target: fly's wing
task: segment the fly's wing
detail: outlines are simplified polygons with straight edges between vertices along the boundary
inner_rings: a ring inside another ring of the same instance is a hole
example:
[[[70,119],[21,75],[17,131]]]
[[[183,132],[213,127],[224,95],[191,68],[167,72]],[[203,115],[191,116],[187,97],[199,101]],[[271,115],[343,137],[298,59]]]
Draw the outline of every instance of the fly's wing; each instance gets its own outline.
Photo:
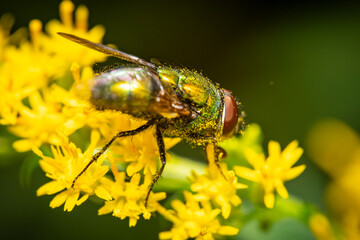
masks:
[[[153,63],[148,62],[140,58],[102,44],[96,43],[90,41],[76,36],[71,34],[66,33],[58,32],[59,35],[67,39],[97,51],[137,64],[149,68],[153,73],[153,78],[157,83],[157,84],[160,89],[159,94],[157,98],[155,106],[159,112],[163,113],[167,117],[171,118],[181,116],[192,116],[193,112],[189,109],[187,105],[179,100],[175,91],[169,91],[169,88],[163,86],[164,83],[160,81],[159,77],[154,74],[157,73],[158,66]]]
[[[90,41],[76,36],[71,34],[66,33],[58,32],[59,35],[69,40],[95,50],[101,52],[105,54],[111,55],[118,58],[137,64],[148,67],[152,69],[157,69],[157,66],[153,64],[135,56],[126,53],[121,51],[102,44],[96,43]]]

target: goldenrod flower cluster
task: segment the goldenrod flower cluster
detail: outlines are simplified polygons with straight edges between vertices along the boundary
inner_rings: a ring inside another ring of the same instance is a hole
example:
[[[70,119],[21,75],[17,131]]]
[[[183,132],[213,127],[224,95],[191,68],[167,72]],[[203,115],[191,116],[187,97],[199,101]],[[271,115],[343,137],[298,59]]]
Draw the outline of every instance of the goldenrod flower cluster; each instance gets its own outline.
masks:
[[[281,153],[280,143],[273,141],[269,141],[269,157],[265,159],[264,154],[259,154],[251,149],[245,149],[245,155],[248,161],[254,169],[239,166],[235,166],[234,169],[237,175],[251,181],[259,183],[263,186],[265,193],[264,200],[266,207],[271,208],[274,206],[275,197],[274,192],[276,189],[280,196],[286,199],[289,195],[284,185],[284,182],[295,178],[301,174],[305,169],[305,165],[302,165],[292,168],[304,151],[298,147],[297,141],[291,142]]]
[[[232,210],[242,203],[238,189],[243,191],[248,187],[243,181],[245,179],[261,185],[264,190],[263,196],[266,207],[273,208],[275,203],[275,192],[285,199],[289,196],[283,183],[298,176],[305,169],[304,165],[293,167],[303,152],[295,140],[281,152],[279,143],[270,141],[268,158],[250,145],[243,148],[247,160],[252,168],[237,165],[229,169],[225,163],[221,163],[221,172],[213,161],[201,172],[193,171],[187,182],[187,190],[183,189],[184,201],[176,199],[170,203],[173,210],[165,208],[160,202],[166,198],[165,192],[150,193],[147,206],[145,200],[153,175],[158,171],[159,153],[153,129],[149,129],[130,138],[119,139],[92,164],[77,180],[72,187],[74,180],[89,162],[93,155],[118,132],[134,129],[145,123],[116,111],[95,111],[89,102],[91,81],[94,75],[92,68],[93,63],[107,60],[105,55],[75,44],[58,36],[57,32],[71,33],[94,42],[101,42],[105,29],[99,25],[89,29],[87,20],[89,13],[85,6],[75,7],[71,1],[65,0],[60,4],[60,15],[61,21],[53,20],[46,24],[44,33],[42,23],[38,20],[32,20],[29,25],[30,40],[27,40],[23,30],[10,34],[13,18],[5,14],[0,20],[0,123],[8,126],[8,130],[20,138],[12,144],[14,148],[20,152],[32,150],[40,159],[40,166],[50,181],[39,188],[36,195],[55,195],[49,206],[53,208],[64,205],[64,211],[71,211],[91,197],[97,197],[105,202],[98,211],[99,215],[111,213],[121,219],[129,218],[129,226],[135,226],[142,215],[144,219],[149,219],[153,212],[157,212],[174,224],[170,231],[160,232],[159,239],[213,239],[215,235],[236,235],[239,230],[237,226],[230,226]],[[178,143],[180,139],[164,138],[167,150]],[[51,154],[45,153],[46,146],[51,146]],[[171,154],[167,156],[171,163]],[[235,142],[241,144],[238,138]]]

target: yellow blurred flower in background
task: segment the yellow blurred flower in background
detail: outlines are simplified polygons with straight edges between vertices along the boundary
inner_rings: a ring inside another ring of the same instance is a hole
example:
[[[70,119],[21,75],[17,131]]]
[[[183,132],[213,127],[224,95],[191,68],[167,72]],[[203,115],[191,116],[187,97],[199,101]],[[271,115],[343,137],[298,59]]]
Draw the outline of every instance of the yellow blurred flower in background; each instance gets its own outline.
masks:
[[[328,205],[336,222],[341,225],[345,239],[360,239],[360,192],[358,189],[360,185],[360,135],[344,123],[335,119],[329,119],[322,121],[315,125],[308,135],[307,142],[307,151],[312,160],[326,172],[331,177],[331,181],[326,189],[325,197]]]

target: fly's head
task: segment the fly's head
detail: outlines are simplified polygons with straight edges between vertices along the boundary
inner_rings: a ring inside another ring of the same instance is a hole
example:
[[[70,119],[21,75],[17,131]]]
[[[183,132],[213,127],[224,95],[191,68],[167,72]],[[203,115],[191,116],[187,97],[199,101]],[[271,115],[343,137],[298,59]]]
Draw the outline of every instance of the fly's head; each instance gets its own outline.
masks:
[[[223,94],[223,99],[224,105],[223,103],[222,125],[222,136],[220,136],[224,139],[230,138],[241,131],[242,131],[244,123],[243,119],[244,115],[244,113],[240,110],[241,105],[240,103],[236,101],[233,95],[230,91],[225,89],[221,89],[221,90]]]

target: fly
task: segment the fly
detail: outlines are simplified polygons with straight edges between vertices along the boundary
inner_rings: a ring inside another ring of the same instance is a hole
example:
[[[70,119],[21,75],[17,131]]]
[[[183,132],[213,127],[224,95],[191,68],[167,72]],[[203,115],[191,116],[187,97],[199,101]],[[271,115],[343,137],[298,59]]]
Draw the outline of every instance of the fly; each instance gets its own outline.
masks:
[[[67,33],[57,33],[63,37],[87,47],[132,63],[135,66],[126,66],[105,72],[95,77],[93,83],[90,101],[95,108],[99,110],[109,109],[118,111],[147,121],[145,124],[133,130],[119,132],[98,152],[94,155],[86,166],[74,179],[71,187],[73,187],[76,181],[88,168],[94,162],[102,155],[117,138],[132,136],[140,133],[151,127],[155,127],[155,134],[160,156],[161,166],[152,179],[145,201],[146,205],[150,192],[162,173],[166,163],[166,157],[163,136],[182,138],[193,144],[205,146],[208,160],[215,163],[220,170],[219,158],[226,153],[218,146],[219,142],[236,134],[243,126],[243,115],[240,110],[240,105],[229,90],[222,88],[198,72],[184,68],[174,68],[156,63],[150,62],[102,44],[95,43]]]

